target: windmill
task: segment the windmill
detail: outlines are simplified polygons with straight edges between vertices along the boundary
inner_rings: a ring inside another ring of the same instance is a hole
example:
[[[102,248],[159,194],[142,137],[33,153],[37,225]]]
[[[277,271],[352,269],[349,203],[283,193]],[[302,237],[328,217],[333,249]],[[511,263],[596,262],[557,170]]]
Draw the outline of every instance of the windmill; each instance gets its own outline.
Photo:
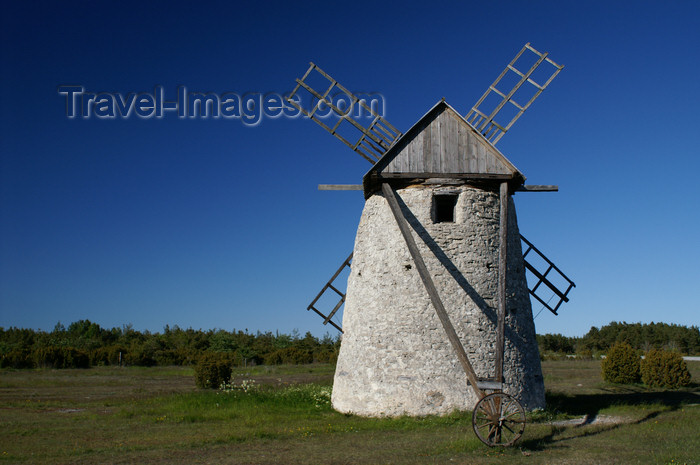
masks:
[[[555,314],[575,284],[531,243],[519,234],[512,195],[516,192],[557,191],[558,187],[524,185],[525,176],[494,146],[563,68],[527,43],[464,117],[442,99],[403,134],[378,113],[312,62],[286,101],[372,164],[361,185],[320,185],[321,190],[363,190],[366,200],[352,252],[307,308],[344,333],[335,374],[332,403],[336,410],[368,416],[437,414],[474,407],[473,428],[479,438],[489,446],[513,444],[521,435],[525,424],[524,410],[544,406],[544,389],[532,313],[530,295]],[[339,289],[338,276],[350,269],[346,293]],[[321,298],[330,294],[337,298],[328,310],[320,308]],[[340,109],[330,97],[339,92],[350,104]],[[318,116],[321,108],[331,109],[331,119]],[[310,98],[309,106],[301,105],[301,93]],[[339,311],[344,305],[342,327],[336,319]],[[525,270],[532,278],[529,288]],[[358,108],[365,119],[356,117]]]

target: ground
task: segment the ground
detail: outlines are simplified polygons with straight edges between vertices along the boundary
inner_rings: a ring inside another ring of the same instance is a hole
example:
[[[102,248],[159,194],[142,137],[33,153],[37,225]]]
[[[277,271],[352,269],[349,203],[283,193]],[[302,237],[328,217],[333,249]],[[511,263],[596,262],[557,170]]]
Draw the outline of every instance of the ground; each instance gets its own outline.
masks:
[[[292,367],[259,367],[235,372],[234,384],[262,386],[246,392],[239,388],[227,393],[195,389],[192,369],[179,367],[133,368],[102,367],[85,370],[0,370],[0,463],[63,464],[189,464],[206,463],[229,464],[349,464],[521,463],[526,464],[565,463],[574,464],[619,463],[700,464],[700,385],[700,362],[689,362],[695,384],[680,391],[649,390],[641,386],[612,386],[601,381],[599,362],[563,360],[543,362],[548,409],[530,414],[524,437],[513,449],[489,449],[478,441],[471,429],[470,413],[457,413],[444,417],[368,419],[334,413],[320,395],[330,385],[334,368],[328,364]]]

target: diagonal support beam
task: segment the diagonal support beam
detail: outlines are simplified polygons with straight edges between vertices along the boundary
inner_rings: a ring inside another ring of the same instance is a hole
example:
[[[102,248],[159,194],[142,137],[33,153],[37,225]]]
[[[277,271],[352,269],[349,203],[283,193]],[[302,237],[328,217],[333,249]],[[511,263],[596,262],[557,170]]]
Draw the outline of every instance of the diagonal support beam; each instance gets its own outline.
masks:
[[[389,184],[383,182],[382,190],[400,230],[415,264],[421,279],[428,293],[434,308],[441,322],[449,340],[464,370],[468,380],[479,399],[483,398],[486,394],[478,387],[479,382],[475,372],[469,360],[466,352],[452,324],[441,300],[438,294],[433,281],[429,273],[412,235],[407,221],[398,203],[395,192]]]
[[[504,340],[506,308],[506,281],[507,259],[507,234],[508,212],[508,185],[505,181],[500,184],[500,202],[499,225],[499,257],[498,280],[498,311],[497,324],[496,347],[496,370],[495,377],[498,382],[503,382],[504,349],[505,339]]]

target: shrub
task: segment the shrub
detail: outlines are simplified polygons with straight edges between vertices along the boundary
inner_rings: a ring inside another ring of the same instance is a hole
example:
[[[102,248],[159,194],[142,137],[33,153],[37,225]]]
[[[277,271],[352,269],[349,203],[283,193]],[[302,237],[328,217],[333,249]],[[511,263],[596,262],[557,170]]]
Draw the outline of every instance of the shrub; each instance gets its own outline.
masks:
[[[110,345],[108,346],[100,347],[90,352],[90,359],[91,365],[119,365],[120,361],[120,352],[122,359],[122,363],[124,363],[126,358],[126,350],[124,347],[116,345]]]
[[[609,350],[606,357],[602,362],[602,374],[605,381],[612,383],[627,384],[639,382],[640,378],[640,358],[636,350],[628,344],[624,342],[619,342],[612,346]]]
[[[6,368],[6,367],[19,369],[24,368],[34,368],[34,363],[30,351],[26,349],[15,349],[0,355],[0,368]]]
[[[329,350],[319,349],[313,352],[313,358],[314,362],[321,363],[337,363],[338,354],[337,351],[331,349]]]
[[[284,363],[282,356],[282,349],[273,352],[267,355],[264,359],[264,364],[267,365],[280,365]]]
[[[156,365],[156,361],[150,348],[134,345],[132,345],[132,349],[125,354],[124,358],[124,362],[126,365],[137,366],[151,367]]]
[[[180,366],[187,365],[191,365],[197,358],[197,354],[193,351],[189,351],[183,348],[177,348],[175,349],[169,349],[157,350],[154,355],[155,360],[159,366],[176,365]]]
[[[294,347],[289,347],[282,349],[280,349],[269,354],[265,359],[265,363],[269,365],[286,364],[308,364],[314,362],[314,356],[310,351]]]
[[[232,371],[230,358],[224,355],[217,353],[208,353],[201,357],[195,366],[195,382],[198,387],[203,388],[218,389],[224,383],[230,380]]]
[[[679,353],[662,350],[653,349],[646,353],[645,358],[641,362],[641,378],[643,383],[651,387],[679,388],[690,384],[691,376],[685,362]]]
[[[34,351],[33,355],[36,365],[40,367],[59,369],[72,368],[88,368],[90,364],[89,356],[83,351],[70,347],[47,346],[49,347],[38,348]]]
[[[540,352],[540,360],[543,361],[553,361],[566,360],[567,358],[566,354],[554,352]]]

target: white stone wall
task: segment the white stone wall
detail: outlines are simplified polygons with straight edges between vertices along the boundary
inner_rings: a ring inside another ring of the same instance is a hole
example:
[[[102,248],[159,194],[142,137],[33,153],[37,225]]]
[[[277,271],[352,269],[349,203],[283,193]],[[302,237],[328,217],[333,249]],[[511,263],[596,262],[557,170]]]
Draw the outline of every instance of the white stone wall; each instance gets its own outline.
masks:
[[[477,400],[433,308],[388,204],[381,194],[375,194],[366,201],[356,238],[351,273],[349,277],[343,321],[344,332],[334,382],[332,405],[338,411],[368,416],[425,415],[472,409]],[[398,190],[399,199],[413,229],[413,234],[451,320],[479,377],[494,377],[498,267],[499,193],[466,186],[433,187],[417,186]],[[544,406],[544,388],[514,206],[511,198],[509,210],[506,341],[504,372],[507,393],[516,396],[527,410]],[[459,194],[453,223],[433,223],[431,216],[432,197],[435,192]]]

